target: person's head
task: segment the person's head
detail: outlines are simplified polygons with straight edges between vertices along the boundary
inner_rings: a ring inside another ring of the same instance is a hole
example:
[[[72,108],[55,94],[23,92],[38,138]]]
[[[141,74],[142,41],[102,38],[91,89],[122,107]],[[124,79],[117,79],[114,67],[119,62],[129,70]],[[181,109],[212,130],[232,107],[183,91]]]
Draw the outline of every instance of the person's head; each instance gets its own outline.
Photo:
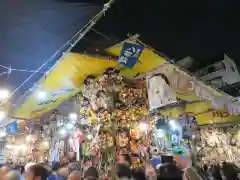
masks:
[[[145,180],[146,178],[144,170],[140,169],[136,169],[132,171],[132,175],[134,180]]]
[[[63,167],[61,168],[57,171],[57,175],[63,177],[67,178],[69,175],[69,169],[67,167]]]
[[[161,167],[160,166],[159,172],[160,176],[158,176],[158,180],[167,179],[172,179],[179,180],[177,179],[181,180],[182,179],[183,171],[176,166],[177,165],[172,164],[169,164],[165,165]]]
[[[0,176],[3,177],[7,174],[8,170],[8,167],[6,166],[4,166],[0,168]]]
[[[130,179],[132,178],[132,172],[129,166],[128,166],[124,164],[118,164],[116,170],[116,175],[118,179],[124,179],[122,178],[127,179],[125,178]]]
[[[96,168],[94,167],[90,167],[85,171],[84,175],[84,179],[87,180],[97,180],[98,178],[98,172]]]
[[[20,172],[16,171],[11,171],[7,173],[3,178],[3,180],[21,180],[21,176]]]
[[[235,167],[233,165],[229,163],[224,162],[223,165],[222,171],[224,176],[228,179],[234,180],[237,179],[238,174]]]
[[[74,171],[80,171],[81,169],[79,164],[77,163],[69,163],[67,167],[68,167],[69,173],[73,172]]]
[[[124,164],[129,165],[131,164],[131,160],[129,155],[127,154],[121,154],[120,156],[119,154],[119,159],[118,163],[120,164]]]
[[[48,174],[48,173],[47,169],[43,166],[39,164],[35,165],[33,165],[29,167],[27,172],[26,175],[26,179],[29,180],[47,180]]]
[[[30,162],[26,164],[24,168],[24,171],[27,172],[28,172],[29,168],[37,163],[31,162]]]
[[[74,171],[72,172],[71,172],[68,178],[68,180],[81,180],[81,172],[79,171]]]

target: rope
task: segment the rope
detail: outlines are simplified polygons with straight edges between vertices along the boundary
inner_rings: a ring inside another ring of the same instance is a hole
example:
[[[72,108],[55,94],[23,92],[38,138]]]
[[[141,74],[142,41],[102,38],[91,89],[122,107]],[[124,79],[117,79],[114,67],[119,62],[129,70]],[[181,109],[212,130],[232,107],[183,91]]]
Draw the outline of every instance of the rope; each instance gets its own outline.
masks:
[[[62,46],[47,60],[35,71],[22,83],[11,93],[10,92],[9,98],[10,98],[24,85],[37,73],[47,64],[56,56],[63,51],[66,47],[66,46],[70,45],[66,52],[69,52],[83,37],[90,29],[91,27],[95,25],[95,24],[105,13],[105,12],[110,6],[114,1],[115,0],[111,0],[106,4],[105,4],[102,10],[95,16],[81,29],[69,40]],[[4,102],[5,104],[7,100],[6,100],[0,103],[1,106]],[[6,68],[8,67],[2,66],[0,65],[2,67]],[[52,69],[51,67],[50,72]]]

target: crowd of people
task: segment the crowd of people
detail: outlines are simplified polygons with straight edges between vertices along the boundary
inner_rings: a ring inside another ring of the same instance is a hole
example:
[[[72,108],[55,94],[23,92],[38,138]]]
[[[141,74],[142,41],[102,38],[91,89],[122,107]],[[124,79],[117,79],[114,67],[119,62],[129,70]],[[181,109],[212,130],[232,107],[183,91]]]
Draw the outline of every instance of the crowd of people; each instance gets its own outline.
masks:
[[[148,164],[145,166],[145,170],[141,169],[132,169],[129,165],[127,161],[123,159],[120,164],[116,165],[115,177],[113,176],[106,177],[106,179],[143,180],[147,179],[152,180],[216,180],[238,180],[238,173],[234,167],[227,163],[223,163],[221,167],[219,166],[213,166],[210,168],[206,165],[199,169],[191,168],[187,169],[184,173],[177,165],[173,163],[169,163],[163,164],[159,167],[156,170],[152,165]],[[63,165],[63,166],[59,163],[55,163],[50,167],[43,164],[37,164],[31,163],[23,167],[18,167],[2,166],[0,169],[0,180],[64,180],[96,180],[100,179],[98,171],[96,167],[90,167],[83,173],[76,163],[71,163]]]
[[[198,173],[201,174],[202,177],[204,177],[204,179],[217,180],[237,180],[239,179],[238,175],[240,172],[239,170],[234,164],[226,162],[224,162],[220,164],[205,164],[200,168],[198,169]]]

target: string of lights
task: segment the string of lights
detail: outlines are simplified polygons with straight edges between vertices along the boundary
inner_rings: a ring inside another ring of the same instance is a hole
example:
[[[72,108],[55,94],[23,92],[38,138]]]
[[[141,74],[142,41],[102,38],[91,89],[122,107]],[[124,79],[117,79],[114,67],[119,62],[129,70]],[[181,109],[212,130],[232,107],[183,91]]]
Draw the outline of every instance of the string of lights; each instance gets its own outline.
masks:
[[[37,73],[39,73],[41,69],[54,59],[59,53],[68,52],[70,52],[75,45],[81,40],[96,23],[101,17],[105,15],[105,13],[110,7],[114,2],[114,0],[110,0],[108,3],[104,4],[104,6],[102,10],[95,16],[82,28],[69,40],[62,46],[47,60],[35,71],[22,83],[13,91],[10,93],[8,98],[10,98],[23,86]],[[8,67],[0,65],[0,67],[2,67],[8,69],[9,69]],[[0,105],[1,105],[7,101],[8,100],[1,102]],[[53,69],[51,68],[49,71],[50,71]],[[67,49],[65,52],[64,49]],[[49,72],[45,73],[48,74],[48,73]],[[23,97],[25,95],[24,93]],[[24,71],[23,69],[22,71]],[[21,97],[20,98],[21,100]]]

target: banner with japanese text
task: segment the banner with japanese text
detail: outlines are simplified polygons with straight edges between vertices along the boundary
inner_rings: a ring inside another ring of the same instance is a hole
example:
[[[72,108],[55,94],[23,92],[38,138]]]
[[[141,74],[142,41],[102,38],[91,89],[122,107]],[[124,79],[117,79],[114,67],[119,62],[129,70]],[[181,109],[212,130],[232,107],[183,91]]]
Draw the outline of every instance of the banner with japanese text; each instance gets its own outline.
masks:
[[[107,67],[118,67],[118,62],[113,59],[106,59],[99,57],[93,57],[86,55],[71,53],[66,53],[57,63],[52,70],[43,77],[37,84],[37,85],[30,94],[30,95],[26,97],[24,102],[18,107],[13,115],[13,117],[29,120],[35,119],[55,108],[64,101],[68,99],[78,92],[79,92],[83,84],[83,81],[85,77],[91,74],[98,75],[102,73]],[[134,77],[139,74],[146,75],[146,73],[154,70],[158,71],[159,66],[163,66],[165,68],[160,69],[160,73],[165,75],[170,83],[170,87],[174,89],[176,93],[176,97],[187,102],[191,102],[203,99],[209,98],[209,95],[223,96],[224,95],[209,87],[208,87],[202,83],[196,83],[196,80],[186,73],[178,69],[175,65],[167,63],[165,58],[158,55],[152,50],[146,47],[139,47],[143,45],[136,44],[140,50],[132,52],[139,52],[134,56],[135,60],[128,68],[123,68],[121,71],[121,75],[129,77]],[[105,50],[110,56],[120,56],[124,42]],[[46,97],[44,100],[38,99],[36,95],[39,92],[46,92]],[[212,108],[212,105],[210,101],[206,101],[204,104]],[[134,42],[127,40],[125,43],[134,44]],[[205,119],[211,118],[206,114]],[[202,119],[200,115],[198,119]],[[229,118],[233,117],[231,114]]]
[[[118,63],[121,64],[125,65],[126,67],[131,69],[132,68],[137,64],[139,58],[143,51],[144,47],[143,45],[137,44],[126,42],[124,42],[122,46],[122,49],[119,56]]]
[[[171,104],[175,102],[176,102],[176,94],[169,86],[166,81],[162,78],[161,73],[160,75],[156,75],[152,77],[147,77],[147,84],[148,94],[149,110],[151,111],[158,108]]]

